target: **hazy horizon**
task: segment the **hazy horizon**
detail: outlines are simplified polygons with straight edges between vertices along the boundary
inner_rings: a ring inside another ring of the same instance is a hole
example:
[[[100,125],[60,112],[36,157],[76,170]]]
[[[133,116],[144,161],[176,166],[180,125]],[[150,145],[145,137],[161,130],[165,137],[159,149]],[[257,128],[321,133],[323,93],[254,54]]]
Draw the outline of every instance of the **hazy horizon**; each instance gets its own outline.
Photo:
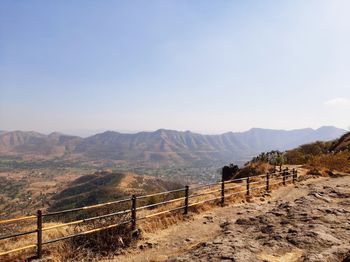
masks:
[[[16,129],[10,130],[0,129],[0,131],[10,132],[17,131],[32,132],[36,132],[47,135],[57,132],[67,135],[72,135],[82,137],[86,137],[97,134],[110,131],[122,133],[127,134],[134,134],[142,132],[154,132],[158,130],[171,130],[175,131],[184,132],[188,131],[194,133],[206,135],[219,135],[230,132],[238,133],[242,132],[246,132],[252,129],[264,129],[269,130],[288,131],[304,129],[312,128],[310,129],[316,130],[323,127],[332,127],[340,129],[344,129],[336,126],[324,125],[326,126],[322,126],[315,128],[308,127],[300,128],[286,129],[278,128],[274,129],[261,127],[252,127],[248,129],[242,130],[225,130],[217,132],[209,132],[194,130],[183,130],[163,128],[159,128],[152,130],[127,130],[109,129],[91,130],[87,129],[81,130],[53,130],[49,131],[31,130],[22,130]],[[350,130],[349,128],[343,130]]]
[[[66,132],[71,130],[84,133],[93,130],[121,130],[133,132],[163,128],[214,134],[230,131],[241,131],[256,127],[275,129],[298,129],[307,127],[316,128],[330,124],[347,130],[350,125],[350,15],[350,1],[254,1],[250,2],[212,1],[135,1],[131,2],[95,1],[56,2],[38,1],[4,1],[0,2],[0,130],[33,130],[46,133],[52,131]]]

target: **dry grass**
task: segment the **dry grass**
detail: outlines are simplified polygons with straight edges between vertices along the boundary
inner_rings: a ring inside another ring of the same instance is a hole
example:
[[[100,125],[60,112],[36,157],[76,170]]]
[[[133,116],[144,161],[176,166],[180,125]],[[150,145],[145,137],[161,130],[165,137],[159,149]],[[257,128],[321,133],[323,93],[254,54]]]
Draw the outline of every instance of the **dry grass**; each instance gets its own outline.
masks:
[[[0,246],[0,252],[4,252],[10,250],[26,246],[36,244],[36,233],[28,235],[12,238],[8,240],[1,241]],[[31,248],[27,250],[22,252],[13,253],[6,256],[0,257],[0,261],[23,261],[27,258],[35,255],[36,250],[35,248]],[[43,241],[55,238],[62,237],[62,236],[72,234],[72,229],[68,227],[62,228],[55,229],[48,231],[43,234]],[[32,231],[30,230],[36,229],[36,225],[32,224],[28,224],[21,227],[21,232]],[[46,223],[45,226],[50,226],[57,225],[57,223]]]
[[[50,261],[97,261],[102,258],[114,257],[119,251],[133,244],[131,235],[130,224],[92,234],[80,236],[67,240],[44,246],[44,257],[50,259]],[[189,217],[183,216],[183,209],[169,213],[166,213],[146,219],[138,220],[137,224],[142,236],[143,233],[155,232],[166,228],[172,225],[180,223]],[[121,222],[120,218],[113,217],[112,219],[97,220],[92,223],[86,223],[75,226],[69,226],[50,230],[44,232],[43,237],[44,241],[82,232],[87,230]],[[225,184],[225,188],[236,187],[225,191],[225,204],[237,203],[241,203],[247,200],[245,192],[238,192],[246,190],[246,182],[232,183]],[[3,241],[0,245],[0,250],[4,251],[31,244],[36,243],[36,234],[30,236],[19,237],[10,241]],[[139,218],[185,205],[183,198],[177,202],[162,205],[157,208],[140,210],[137,213]],[[220,199],[189,207],[189,216],[209,210],[216,206],[220,203]],[[266,182],[264,177],[250,179],[252,183],[259,183],[251,185],[251,197],[256,197],[265,192],[265,188]],[[22,261],[27,257],[34,255],[35,249],[30,252],[14,253],[13,255],[1,258],[0,261]],[[220,191],[206,195],[190,198],[189,205],[210,199],[220,197]],[[221,184],[198,190],[196,194],[219,190],[221,186]],[[100,211],[96,214],[109,213],[116,211],[108,208]],[[46,222],[44,227],[60,224],[62,222]],[[36,227],[32,224],[22,228],[22,230],[30,230]],[[282,183],[276,185],[271,185],[271,190],[281,187]],[[283,180],[280,178],[277,180],[272,179],[271,184]],[[182,197],[181,193],[174,196],[175,198]],[[291,183],[291,177],[289,177],[286,183]],[[262,188],[254,190],[257,186]]]
[[[100,257],[114,256],[119,248],[126,248],[131,242],[130,225],[123,225],[98,232],[85,235],[81,235],[67,240],[61,241],[43,246],[43,257],[47,258],[51,261],[92,261]],[[100,228],[109,225],[118,224],[125,221],[126,217],[111,217],[111,218],[92,221],[77,225],[61,227],[43,231],[43,242],[75,234],[96,228]],[[36,233],[30,235],[13,238],[5,241],[1,241],[0,248],[0,252],[6,251],[34,244],[36,244]],[[27,258],[35,256],[35,247],[25,251],[14,253],[1,257],[0,261],[23,261]],[[34,224],[21,227],[21,232],[33,230],[37,227]],[[63,224],[56,222],[47,222],[42,224],[44,228]]]
[[[308,165],[310,168],[319,170],[326,169],[330,171],[349,172],[350,172],[350,153],[348,152],[339,152],[341,153],[333,154],[327,154],[313,157],[309,162]]]

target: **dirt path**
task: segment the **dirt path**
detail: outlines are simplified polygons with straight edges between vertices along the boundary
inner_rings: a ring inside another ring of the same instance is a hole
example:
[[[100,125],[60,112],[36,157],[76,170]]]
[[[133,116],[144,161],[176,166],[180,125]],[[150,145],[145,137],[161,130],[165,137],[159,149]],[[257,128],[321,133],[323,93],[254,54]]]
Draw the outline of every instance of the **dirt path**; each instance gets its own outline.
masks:
[[[155,233],[144,235],[144,239],[139,243],[137,248],[124,255],[119,256],[111,261],[243,261],[341,261],[346,253],[350,251],[350,176],[333,178],[322,178],[312,179],[299,183],[295,186],[291,185],[280,188],[272,193],[271,197],[264,199],[257,198],[251,203],[214,208],[207,212],[190,216],[187,220]]]

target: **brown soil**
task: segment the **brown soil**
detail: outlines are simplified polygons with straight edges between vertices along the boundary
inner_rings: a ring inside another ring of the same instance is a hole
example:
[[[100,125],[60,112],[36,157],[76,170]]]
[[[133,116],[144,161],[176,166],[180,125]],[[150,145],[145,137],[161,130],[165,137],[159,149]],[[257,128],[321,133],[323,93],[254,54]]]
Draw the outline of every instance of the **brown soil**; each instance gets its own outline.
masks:
[[[350,251],[350,175],[341,176],[315,178],[300,182],[296,186],[290,185],[278,189],[269,195],[254,199],[249,203],[244,203],[215,208],[200,214],[190,215],[187,219],[160,231],[144,234],[142,239],[134,249],[130,249],[123,254],[109,261],[243,261],[340,261],[348,261],[344,259]]]

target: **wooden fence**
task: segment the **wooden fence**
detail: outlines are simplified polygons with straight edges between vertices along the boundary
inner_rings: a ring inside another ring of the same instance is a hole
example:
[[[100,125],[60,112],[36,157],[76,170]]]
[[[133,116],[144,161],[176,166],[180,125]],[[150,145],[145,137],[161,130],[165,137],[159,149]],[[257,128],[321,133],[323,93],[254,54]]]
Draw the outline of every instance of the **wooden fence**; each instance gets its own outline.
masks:
[[[31,249],[35,249],[35,256],[32,258],[41,258],[43,253],[43,246],[76,237],[130,224],[133,232],[137,229],[137,222],[146,219],[164,214],[183,210],[183,215],[187,215],[190,207],[201,205],[208,202],[218,201],[223,207],[227,198],[241,194],[245,195],[249,197],[254,190],[270,191],[272,186],[281,184],[286,185],[288,181],[295,183],[297,179],[297,169],[290,170],[286,169],[257,176],[235,179],[193,187],[187,186],[183,188],[146,195],[137,196],[133,195],[127,198],[110,202],[53,212],[43,212],[39,209],[36,214],[28,216],[5,220],[0,220],[0,225],[12,223],[16,223],[29,220],[36,220],[36,229],[4,236],[0,236],[0,241],[28,235],[36,234],[36,243],[5,251],[0,253],[0,258],[15,252],[19,252]],[[130,214],[130,219],[122,222],[88,230],[83,232],[43,241],[43,235],[48,231],[59,228],[82,224],[90,221],[101,220],[106,218],[119,216],[127,214]],[[130,203],[130,208],[120,211],[59,224],[50,226],[45,226],[44,219],[59,215],[90,210],[113,205],[123,204],[124,203]],[[182,196],[168,200],[146,205],[138,205],[138,202],[148,198],[167,195],[174,194],[178,196],[181,192]],[[178,207],[172,208],[138,217],[137,214],[142,210],[149,210],[153,208],[172,203],[181,202],[183,203]],[[203,196],[212,195],[220,192],[220,195],[207,199],[199,201],[195,201],[198,197]],[[240,188],[242,189],[229,194],[226,193]],[[233,183],[235,186],[228,186]],[[217,186],[220,188],[212,189]]]

